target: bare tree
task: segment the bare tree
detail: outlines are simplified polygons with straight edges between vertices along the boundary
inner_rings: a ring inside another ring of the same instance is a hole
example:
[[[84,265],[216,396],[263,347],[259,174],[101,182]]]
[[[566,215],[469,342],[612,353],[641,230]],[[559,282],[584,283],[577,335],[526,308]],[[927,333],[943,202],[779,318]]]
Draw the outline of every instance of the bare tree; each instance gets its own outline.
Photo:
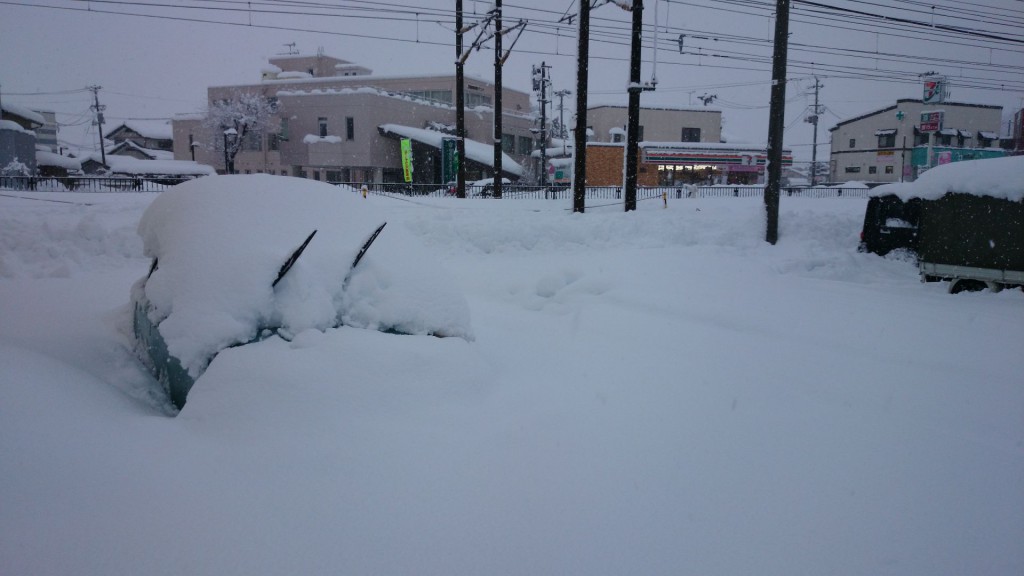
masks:
[[[247,141],[254,139],[260,142],[265,135],[276,129],[278,122],[276,115],[277,109],[276,100],[268,98],[262,94],[250,92],[238,92],[233,98],[216,101],[210,104],[203,124],[216,149],[224,153],[225,169],[228,173],[233,173],[235,156],[245,147]]]

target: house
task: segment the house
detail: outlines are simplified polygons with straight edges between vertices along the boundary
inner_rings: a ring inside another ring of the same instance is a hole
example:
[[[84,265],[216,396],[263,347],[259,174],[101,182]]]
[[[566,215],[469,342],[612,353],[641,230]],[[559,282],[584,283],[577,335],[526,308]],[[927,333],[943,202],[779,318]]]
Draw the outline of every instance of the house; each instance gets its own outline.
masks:
[[[36,174],[36,135],[34,131],[45,124],[45,118],[35,111],[3,100],[0,104],[0,175],[11,176],[28,176]]]
[[[321,54],[281,56],[269,59],[257,84],[208,87],[208,102],[233,102],[242,94],[259,94],[274,106],[273,133],[248,136],[234,162],[236,173],[269,173],[332,181],[361,182],[403,182],[401,141],[410,140],[414,160],[413,183],[443,183],[442,158],[443,136],[453,136],[456,120],[454,74],[425,74],[414,76],[387,76],[374,74],[372,70],[338,58]],[[536,124],[528,93],[506,88],[502,92],[502,176],[514,180],[529,176],[528,159],[536,141],[531,129]],[[192,159],[224,169],[224,131],[205,128],[201,117],[175,117],[173,124],[174,157],[179,160]],[[494,84],[468,75],[464,80],[466,137],[468,146],[485,145],[493,152]],[[467,179],[494,176],[494,154],[466,157]]]
[[[118,145],[130,142],[141,149],[173,152],[173,131],[170,123],[166,121],[151,122],[135,121],[126,122],[107,132],[104,137]]]
[[[843,121],[830,129],[831,137],[830,165],[832,178],[882,183],[915,180],[918,174],[936,165],[970,159],[979,159],[1003,156],[1005,152],[999,148],[999,134],[1002,107],[998,106],[948,102],[928,103],[918,99],[900,99],[894,105]]]

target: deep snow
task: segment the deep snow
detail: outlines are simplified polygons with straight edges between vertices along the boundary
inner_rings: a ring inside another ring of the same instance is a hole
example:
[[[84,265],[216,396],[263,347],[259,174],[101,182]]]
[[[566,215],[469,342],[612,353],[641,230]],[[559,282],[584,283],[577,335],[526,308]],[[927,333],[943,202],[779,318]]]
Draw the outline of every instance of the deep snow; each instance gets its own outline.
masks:
[[[220,353],[198,381],[184,409],[176,416],[129,350],[129,288],[149,269],[136,226],[156,194],[0,193],[0,574],[895,574],[904,575],[1019,574],[1024,572],[1024,358],[1024,296],[1018,291],[948,295],[941,284],[921,284],[912,261],[855,252],[866,200],[782,198],[779,245],[764,243],[763,206],[755,197],[642,202],[634,214],[612,205],[573,215],[564,202],[369,198],[364,201],[441,265],[467,300],[475,339],[393,335],[356,327],[301,331],[291,343],[275,338]]]

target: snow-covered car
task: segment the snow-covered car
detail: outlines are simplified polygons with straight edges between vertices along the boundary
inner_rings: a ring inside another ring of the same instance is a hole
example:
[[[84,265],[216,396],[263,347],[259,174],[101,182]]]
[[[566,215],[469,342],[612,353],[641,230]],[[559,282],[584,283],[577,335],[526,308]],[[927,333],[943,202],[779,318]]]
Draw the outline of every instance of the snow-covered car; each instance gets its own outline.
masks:
[[[146,255],[153,260],[149,272],[132,286],[133,330],[137,354],[162,384],[175,405],[181,409],[191,388],[221,350],[270,338],[290,339],[304,330],[325,330],[346,326],[403,334],[472,338],[468,306],[461,292],[402,229],[384,229],[385,213],[354,190],[303,179],[263,175],[209,176],[176,186],[159,195],[143,214],[138,227]]]

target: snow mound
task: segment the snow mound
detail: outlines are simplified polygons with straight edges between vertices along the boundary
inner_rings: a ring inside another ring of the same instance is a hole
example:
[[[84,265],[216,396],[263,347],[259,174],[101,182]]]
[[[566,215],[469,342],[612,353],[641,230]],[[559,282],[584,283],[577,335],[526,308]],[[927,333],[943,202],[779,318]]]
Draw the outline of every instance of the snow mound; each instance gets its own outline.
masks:
[[[409,333],[472,338],[467,302],[442,270],[427,257],[398,225],[385,229],[356,269],[350,271],[354,258],[371,233],[387,219],[386,213],[372,206],[354,190],[303,179],[258,175],[204,177],[178,185],[157,197],[141,217],[138,229],[146,255],[157,261],[152,274],[135,285],[135,299],[143,289],[151,307],[150,320],[158,327],[171,352],[193,376],[198,376],[212,357],[223,348],[253,340],[266,327],[281,328],[293,334],[312,329],[323,331],[342,323],[357,327]],[[288,273],[273,287],[283,265],[315,229],[316,234]]]

